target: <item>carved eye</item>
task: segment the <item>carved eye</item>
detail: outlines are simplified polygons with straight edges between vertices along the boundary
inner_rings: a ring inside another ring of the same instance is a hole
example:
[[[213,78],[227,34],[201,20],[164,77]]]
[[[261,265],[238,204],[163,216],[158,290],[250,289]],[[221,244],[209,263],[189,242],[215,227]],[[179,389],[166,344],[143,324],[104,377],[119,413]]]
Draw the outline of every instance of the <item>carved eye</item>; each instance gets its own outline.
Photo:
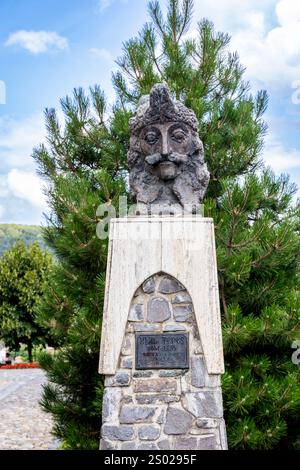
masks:
[[[150,145],[154,145],[158,140],[158,135],[154,131],[150,131],[146,133],[145,138],[144,138],[146,142]]]
[[[176,141],[176,142],[181,143],[186,139],[186,135],[184,131],[180,129],[177,129],[173,131],[171,138]]]

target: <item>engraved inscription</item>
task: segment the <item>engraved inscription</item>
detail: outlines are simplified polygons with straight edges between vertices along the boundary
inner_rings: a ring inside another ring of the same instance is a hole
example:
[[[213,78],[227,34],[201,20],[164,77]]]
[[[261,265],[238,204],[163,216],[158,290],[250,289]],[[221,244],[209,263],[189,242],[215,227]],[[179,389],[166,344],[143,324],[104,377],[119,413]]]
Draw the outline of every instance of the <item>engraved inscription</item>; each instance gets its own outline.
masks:
[[[188,333],[171,333],[169,334],[136,334],[136,369],[183,369],[189,367],[188,342]]]

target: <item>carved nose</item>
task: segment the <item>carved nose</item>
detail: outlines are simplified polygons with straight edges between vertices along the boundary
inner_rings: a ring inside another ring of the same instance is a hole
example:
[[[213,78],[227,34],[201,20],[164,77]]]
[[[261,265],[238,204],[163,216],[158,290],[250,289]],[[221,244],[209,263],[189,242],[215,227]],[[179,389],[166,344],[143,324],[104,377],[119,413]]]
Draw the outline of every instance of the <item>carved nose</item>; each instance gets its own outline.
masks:
[[[162,144],[161,154],[163,157],[167,157],[169,154],[168,142],[167,139],[163,139]]]

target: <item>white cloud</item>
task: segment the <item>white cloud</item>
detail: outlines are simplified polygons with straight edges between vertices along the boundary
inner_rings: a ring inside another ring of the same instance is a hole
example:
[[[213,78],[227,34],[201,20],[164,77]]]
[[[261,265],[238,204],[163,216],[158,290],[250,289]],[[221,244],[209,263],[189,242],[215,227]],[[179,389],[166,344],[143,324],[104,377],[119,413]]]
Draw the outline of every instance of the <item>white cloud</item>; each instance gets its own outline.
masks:
[[[2,214],[2,220],[8,223],[18,223],[22,222],[29,223],[40,223],[42,216],[42,212],[46,210],[46,205],[45,198],[42,192],[42,182],[35,173],[35,163],[31,156],[33,147],[46,140],[45,139],[44,118],[42,113],[23,119],[13,119],[9,116],[0,117],[0,204],[5,210]]]
[[[275,172],[288,172],[293,169],[300,168],[300,150],[293,148],[286,148],[281,141],[280,141],[270,134],[266,139],[266,144],[265,149],[263,153],[263,157],[266,164],[270,166]]]
[[[194,27],[196,22],[203,17],[213,21],[217,30],[226,31],[232,34],[236,31],[244,27],[248,22],[248,14],[254,11],[261,11],[265,12],[275,8],[275,6],[278,0],[264,0],[263,2],[260,0],[223,0],[218,2],[217,9],[215,3],[210,0],[195,1]]]
[[[12,169],[9,173],[7,177],[8,188],[13,196],[19,198],[23,199],[27,201],[34,206],[41,208],[46,208],[46,202],[45,197],[42,190],[43,186],[43,182],[34,172],[22,171],[18,169]]]
[[[99,12],[101,13],[106,9],[112,4],[114,0],[99,0]]]
[[[290,86],[292,82],[300,77],[300,22],[294,22],[289,25],[276,27],[264,35],[261,31],[249,29],[243,32],[242,31],[233,36],[231,46],[234,49],[238,51],[243,63],[247,68],[247,75],[250,79],[258,81],[266,87],[273,86],[281,87]]]
[[[50,50],[63,50],[68,48],[68,40],[60,35],[56,32],[46,31],[31,31],[21,30],[10,34],[5,44],[7,46],[18,45],[33,54],[47,53]]]
[[[288,25],[295,22],[299,22],[300,20],[300,5],[299,1],[295,0],[281,0],[277,3],[276,8],[276,12],[278,19],[279,23],[283,26]]]
[[[98,0],[98,12],[101,13],[102,13],[112,5],[116,0]],[[128,0],[117,0],[122,2],[120,3],[127,4],[128,2]]]
[[[0,80],[0,105],[6,104],[6,85],[4,81]]]
[[[31,157],[33,147],[44,141],[45,139],[44,117],[42,113],[39,113],[24,119],[14,119],[8,116],[0,117],[0,169],[2,166],[2,171],[8,168],[17,167],[33,167],[34,163]]]
[[[254,85],[265,88],[290,86],[293,81],[300,78],[300,2],[296,0],[242,0],[224,0],[218,3],[217,9],[211,0],[201,0],[196,6],[195,17],[198,21],[201,17],[206,17],[213,21],[217,29],[231,34],[232,39],[230,48],[239,54],[243,65],[247,67],[246,76]]]
[[[0,198],[5,198],[9,195],[9,191],[7,185],[7,176],[5,175],[0,175]]]
[[[107,49],[103,48],[92,48],[88,51],[92,54],[91,55],[98,59],[104,60],[107,61],[112,61],[113,59],[112,54]]]

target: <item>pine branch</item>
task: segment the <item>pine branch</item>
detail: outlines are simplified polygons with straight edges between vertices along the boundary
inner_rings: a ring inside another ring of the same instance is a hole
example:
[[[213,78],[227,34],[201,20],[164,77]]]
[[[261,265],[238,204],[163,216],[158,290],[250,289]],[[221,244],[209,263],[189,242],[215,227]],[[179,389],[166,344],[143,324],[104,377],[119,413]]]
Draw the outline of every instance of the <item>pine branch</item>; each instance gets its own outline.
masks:
[[[155,26],[158,30],[162,38],[165,38],[165,26],[164,24],[162,12],[158,0],[154,0],[149,2],[148,6],[148,10],[153,22]]]
[[[192,0],[184,0],[183,3],[183,7],[182,5],[183,12],[182,17],[183,15],[182,25],[178,35],[178,42],[179,42],[183,34],[185,34],[190,24],[193,13],[194,5],[194,1]]]

